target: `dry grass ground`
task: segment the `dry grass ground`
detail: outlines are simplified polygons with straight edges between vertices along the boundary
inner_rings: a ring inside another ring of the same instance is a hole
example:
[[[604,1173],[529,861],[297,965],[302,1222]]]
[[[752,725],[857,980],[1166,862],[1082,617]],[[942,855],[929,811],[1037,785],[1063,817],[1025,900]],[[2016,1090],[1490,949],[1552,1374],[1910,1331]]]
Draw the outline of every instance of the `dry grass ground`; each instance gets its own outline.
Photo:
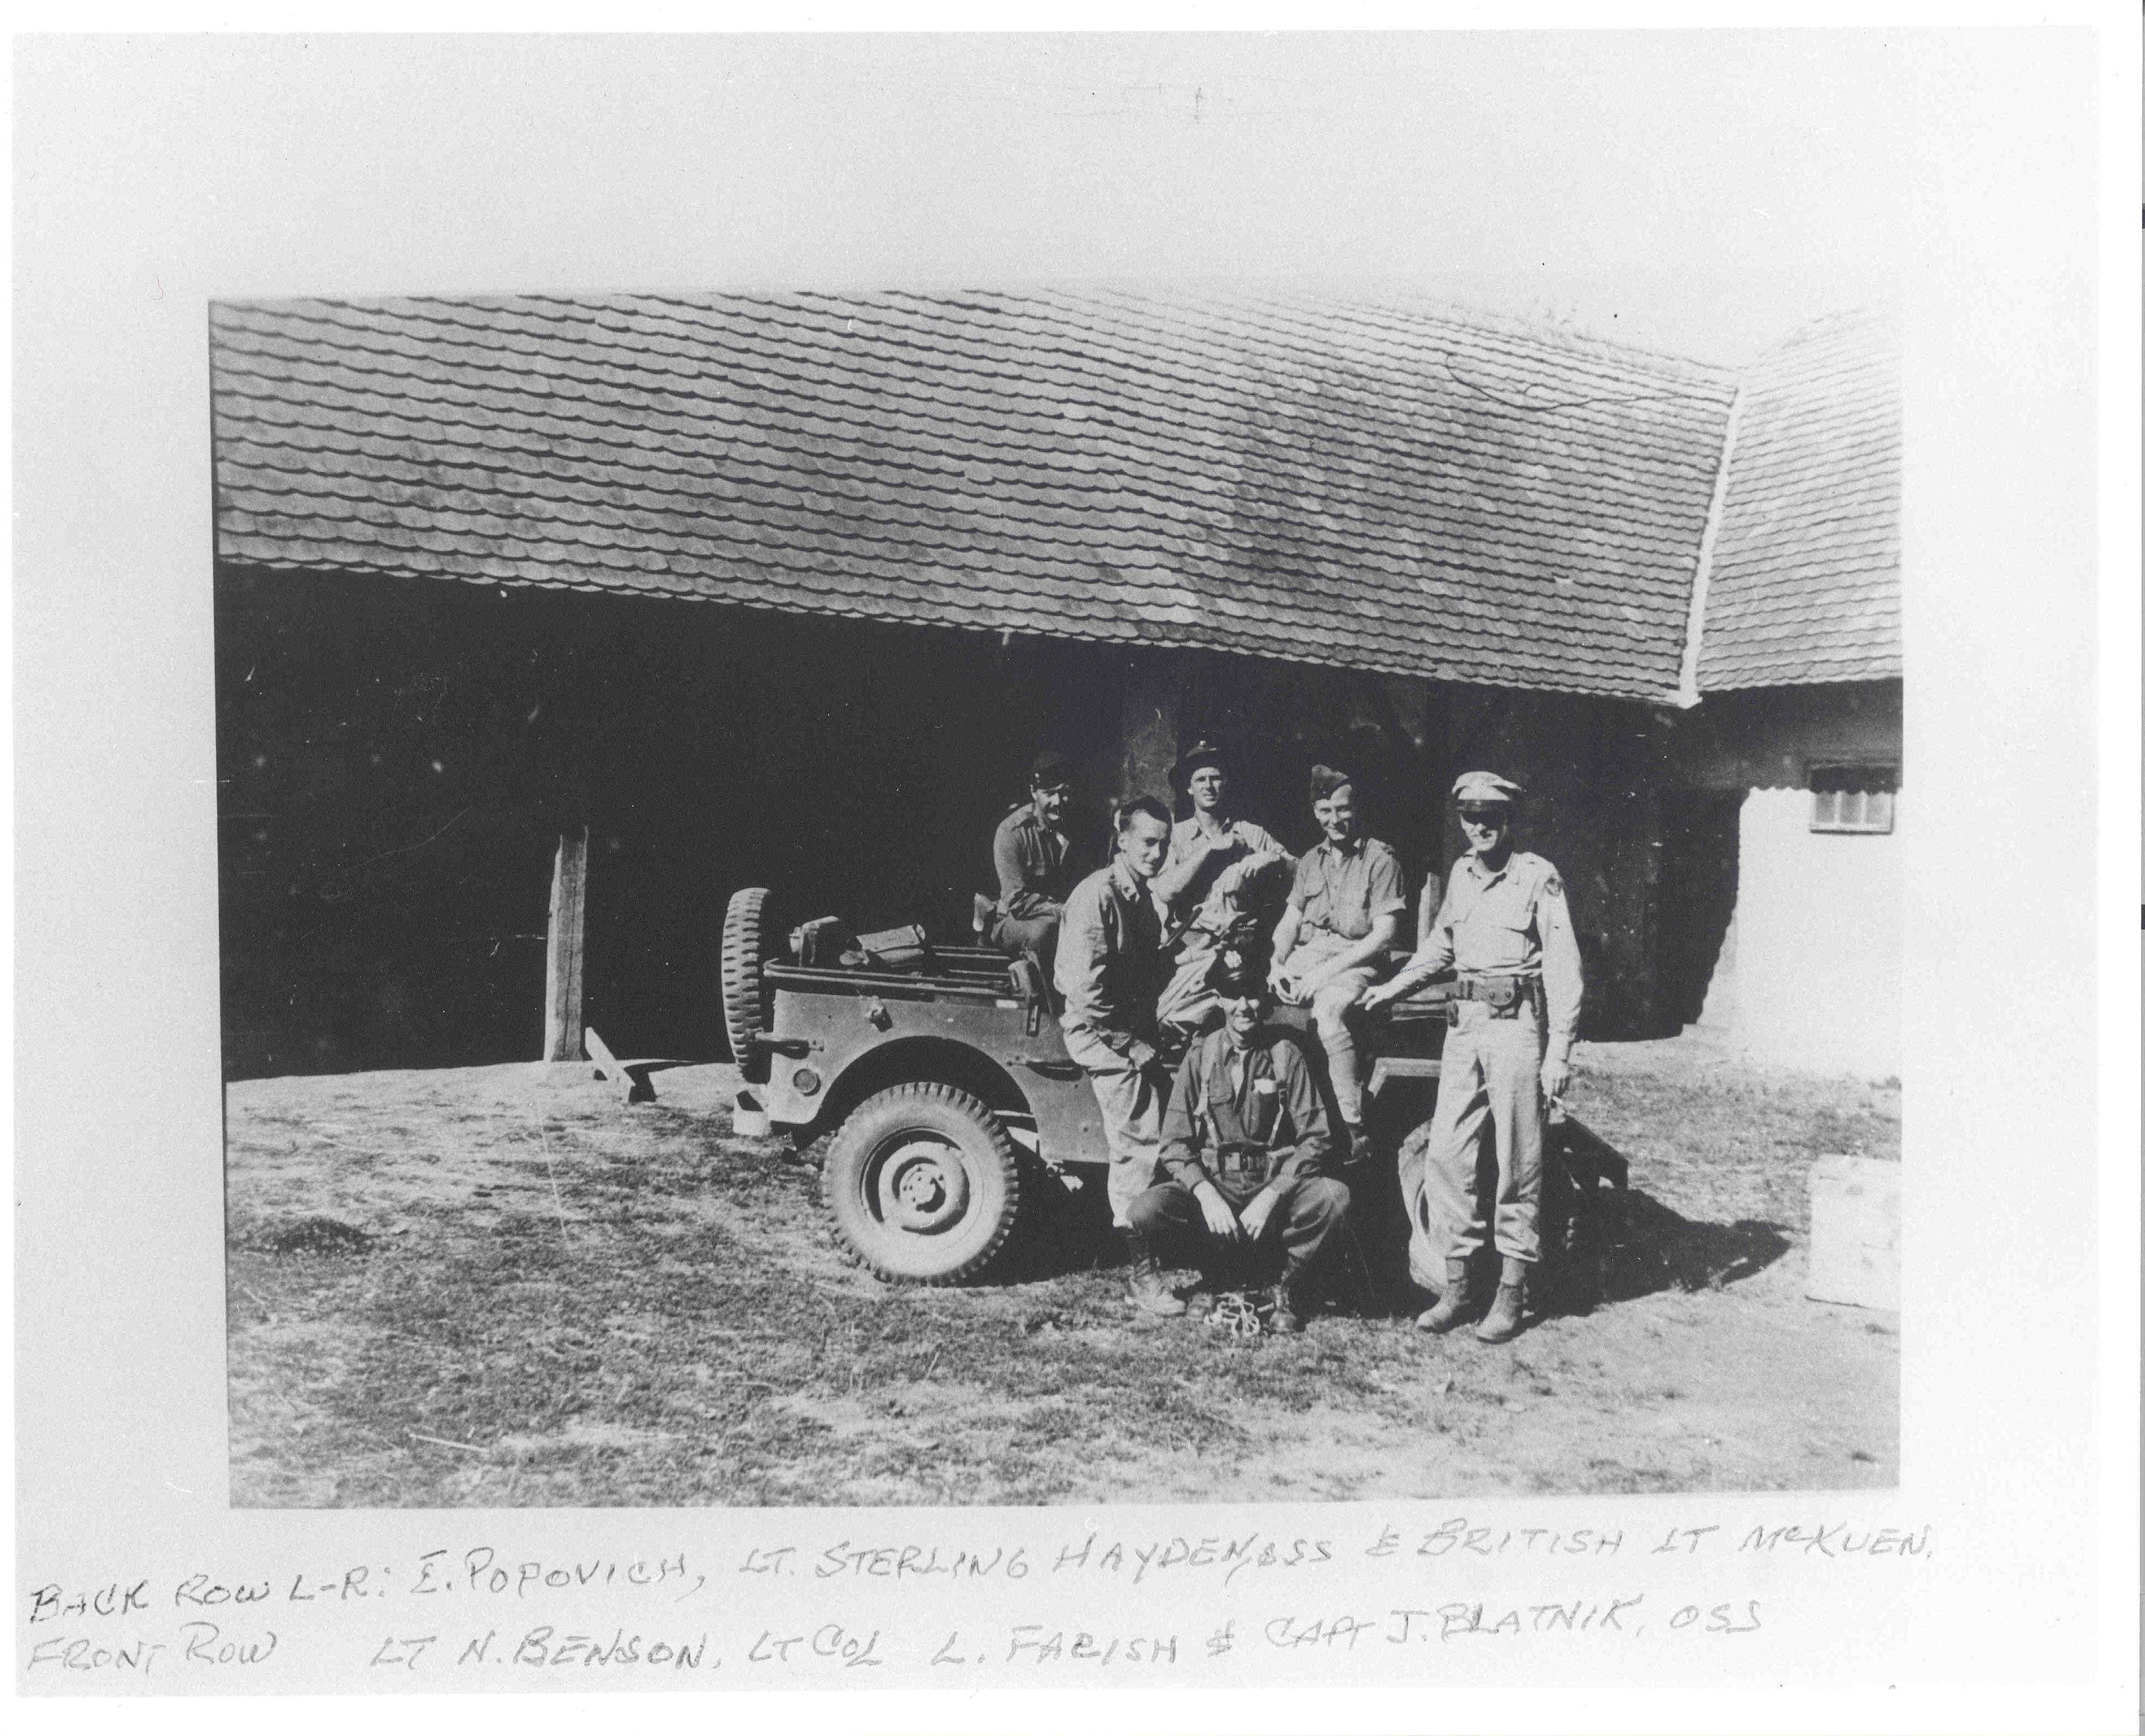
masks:
[[[1630,1161],[1635,1238],[1609,1300],[1587,1315],[1548,1319],[1505,1348],[1423,1336],[1400,1320],[1324,1314],[1301,1338],[1234,1343],[1192,1322],[1147,1323],[1127,1311],[1119,1273],[1092,1270],[959,1292],[891,1289],[856,1272],[829,1246],[810,1173],[779,1142],[731,1137],[721,1067],[657,1072],[658,1101],[623,1107],[584,1070],[515,1067],[257,1081],[228,1089],[229,1334],[232,1498],[240,1505],[914,1504],[1452,1496],[1478,1493],[1841,1488],[1897,1480],[1898,1320],[1802,1298],[1808,1162],[1826,1151],[1897,1156],[1898,1091],[1754,1070],[1686,1041],[1590,1050],[1573,1111]]]

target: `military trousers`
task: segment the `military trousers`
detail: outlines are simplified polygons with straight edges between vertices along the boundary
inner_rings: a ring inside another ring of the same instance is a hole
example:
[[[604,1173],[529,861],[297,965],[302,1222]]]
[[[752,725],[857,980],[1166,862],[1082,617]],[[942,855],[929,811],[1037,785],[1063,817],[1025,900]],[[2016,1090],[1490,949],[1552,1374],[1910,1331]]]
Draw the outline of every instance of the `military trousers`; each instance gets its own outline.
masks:
[[[1220,949],[1213,936],[1196,928],[1184,934],[1173,975],[1157,1001],[1157,1021],[1196,1033],[1203,1029],[1219,1007],[1219,997],[1207,984],[1207,975]]]
[[[1533,1263],[1540,1258],[1538,1222],[1546,1117],[1540,1082],[1546,1038],[1533,1004],[1523,1003],[1513,1016],[1496,1017],[1486,1003],[1461,1002],[1457,1022],[1446,1036],[1435,1116],[1417,1175],[1404,1164],[1400,1185],[1418,1237],[1432,1226],[1441,1226],[1446,1260],[1467,1259],[1491,1236],[1502,1256]],[[1492,1200],[1481,1198],[1482,1178],[1494,1152],[1496,1181]]]
[[[999,917],[991,935],[992,943],[1010,958],[1025,954],[1035,960],[1047,983],[1050,981],[1053,968],[1055,952],[1063,913],[1053,910],[1047,914],[1023,918]]]
[[[1157,1258],[1171,1265],[1187,1256],[1206,1276],[1230,1282],[1251,1282],[1262,1271],[1284,1266],[1291,1273],[1308,1266],[1345,1217],[1351,1201],[1347,1185],[1331,1177],[1312,1176],[1299,1181],[1277,1206],[1267,1230],[1256,1244],[1230,1244],[1217,1239],[1207,1228],[1203,1212],[1195,1193],[1172,1178],[1149,1188],[1129,1203],[1129,1226],[1145,1237]],[[1260,1186],[1240,1186],[1215,1183],[1238,1216],[1262,1189]]]
[[[1362,1075],[1355,1034],[1347,1017],[1377,979],[1378,971],[1369,964],[1343,970],[1319,987],[1308,1002],[1326,1061],[1336,1107],[1345,1122],[1357,1127],[1363,1119]],[[1301,975],[1355,945],[1353,942],[1323,931],[1294,947],[1283,967],[1290,975]]]
[[[1066,1032],[1066,1052],[1086,1072],[1097,1102],[1110,1163],[1107,1188],[1114,1224],[1122,1228],[1129,1223],[1127,1211],[1131,1202],[1153,1184],[1158,1167],[1167,1081],[1158,1070],[1134,1068],[1120,1055],[1086,1033]]]

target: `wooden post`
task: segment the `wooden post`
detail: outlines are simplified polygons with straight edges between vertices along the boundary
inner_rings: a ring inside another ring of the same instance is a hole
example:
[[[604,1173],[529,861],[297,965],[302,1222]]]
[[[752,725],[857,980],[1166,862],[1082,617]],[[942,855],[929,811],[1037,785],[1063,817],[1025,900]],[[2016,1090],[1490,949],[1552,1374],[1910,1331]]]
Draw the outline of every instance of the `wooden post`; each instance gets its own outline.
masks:
[[[547,937],[544,1059],[549,1062],[577,1062],[582,1058],[584,1034],[584,923],[588,833],[585,824],[561,833],[555,860]]]
[[[1157,795],[1167,805],[1172,798],[1171,773],[1179,747],[1178,728],[1183,671],[1172,653],[1135,654],[1129,661],[1121,702],[1120,748],[1117,797],[1122,799],[1142,793]]]

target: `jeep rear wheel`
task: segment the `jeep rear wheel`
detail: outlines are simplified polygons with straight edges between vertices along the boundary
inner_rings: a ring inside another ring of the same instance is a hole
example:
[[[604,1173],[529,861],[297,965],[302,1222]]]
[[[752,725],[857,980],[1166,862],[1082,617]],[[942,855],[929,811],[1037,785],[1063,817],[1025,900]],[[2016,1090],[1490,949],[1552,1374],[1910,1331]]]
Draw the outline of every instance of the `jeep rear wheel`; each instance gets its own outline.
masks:
[[[769,954],[766,908],[769,895],[765,888],[744,888],[733,894],[727,907],[720,954],[723,1022],[733,1061],[749,1082],[764,1082],[766,1056],[755,1042],[769,1030],[771,1009],[761,967]]]
[[[850,1114],[831,1147],[822,1176],[823,1196],[838,1236],[848,1251],[876,1276],[888,1281],[950,1286],[982,1274],[1005,1250],[1014,1232],[1023,1199],[1016,1147],[988,1106],[974,1095],[950,1085],[932,1082],[903,1085],[868,1097]]]

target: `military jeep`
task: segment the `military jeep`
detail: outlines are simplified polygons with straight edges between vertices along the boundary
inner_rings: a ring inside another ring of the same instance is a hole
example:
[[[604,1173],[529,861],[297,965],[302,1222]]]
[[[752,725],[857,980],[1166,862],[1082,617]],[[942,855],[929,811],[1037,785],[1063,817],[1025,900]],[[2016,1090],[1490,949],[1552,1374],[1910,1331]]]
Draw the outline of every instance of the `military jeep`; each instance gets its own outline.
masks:
[[[778,929],[764,888],[737,891],[727,905],[721,956],[723,1022],[743,1079],[739,1109],[807,1147],[829,1135],[821,1175],[822,1196],[840,1243],[863,1266],[885,1281],[944,1286],[979,1277],[1003,1261],[1024,1231],[1065,1221],[1051,1209],[1072,1194],[1102,1201],[1108,1159],[1097,1103],[1080,1067],[1067,1055],[1048,986],[1032,963],[983,946],[936,944],[917,927],[858,936],[831,918]],[[1383,1114],[1375,1143],[1389,1153],[1426,1118],[1446,1017],[1435,988],[1397,1004],[1377,1023],[1371,1092]],[[1280,1008],[1277,1021],[1297,1028],[1314,1062],[1322,1067],[1314,1034],[1301,1009]],[[1368,1214],[1401,1230],[1396,1196]]]

